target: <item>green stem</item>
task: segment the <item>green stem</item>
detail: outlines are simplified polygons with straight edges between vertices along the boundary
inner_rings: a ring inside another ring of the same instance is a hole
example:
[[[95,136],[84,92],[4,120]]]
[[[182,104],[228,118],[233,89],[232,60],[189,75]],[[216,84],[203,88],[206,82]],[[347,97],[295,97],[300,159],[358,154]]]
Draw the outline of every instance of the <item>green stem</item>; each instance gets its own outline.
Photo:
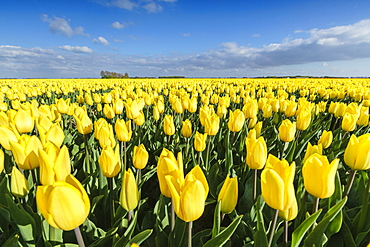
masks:
[[[207,138],[207,144],[206,159],[206,164],[205,162],[206,171],[209,171],[209,157],[210,149],[211,141],[211,137]]]
[[[49,241],[52,242],[56,242],[56,230],[53,226],[49,225]]]
[[[76,227],[74,230],[76,237],[79,247],[85,247],[84,241],[79,227]]]
[[[127,167],[127,145],[125,141],[124,144],[124,169],[122,170],[126,171]]]
[[[315,198],[313,210],[313,213],[312,214],[316,213],[318,211],[319,203],[320,198],[316,197]]]
[[[91,174],[90,159],[89,161],[90,156],[89,158],[88,142],[88,138],[86,134],[84,136],[85,152],[85,160],[86,170],[88,174]]]
[[[283,247],[286,247],[288,243],[288,232],[289,234],[288,225],[288,221],[284,221],[284,236],[283,243]]]
[[[351,172],[346,186],[343,194],[343,199],[346,195],[347,197],[351,188],[355,177],[356,171],[357,170],[351,170]]]
[[[128,215],[128,223],[131,221],[132,217],[132,212],[133,214],[132,210],[130,211],[129,211],[127,215]]]
[[[191,222],[188,222],[188,247],[191,247],[192,245],[192,229],[193,221],[189,221]]]
[[[366,187],[365,194],[363,200],[363,204],[362,206],[360,219],[357,228],[357,233],[358,233],[362,232],[364,226],[367,219],[366,217],[368,210],[368,205],[370,189],[370,178],[368,178],[368,182]]]
[[[175,223],[175,218],[174,205],[174,201],[172,197],[171,199],[171,233],[174,229]]]
[[[278,217],[278,214],[279,210],[276,210],[274,216],[272,223],[270,236],[269,238],[268,247],[271,247],[274,234],[275,230]]]
[[[110,201],[111,205],[110,208],[111,224],[112,225],[114,224],[115,210],[114,196],[113,183],[113,178],[106,178],[108,179],[109,193]]]
[[[253,199],[254,203],[256,201],[257,193],[257,182],[258,170],[256,169],[254,169],[254,176],[253,191]]]
[[[284,155],[284,153],[285,147],[287,142],[284,142],[281,152],[281,156],[280,159],[283,159]]]

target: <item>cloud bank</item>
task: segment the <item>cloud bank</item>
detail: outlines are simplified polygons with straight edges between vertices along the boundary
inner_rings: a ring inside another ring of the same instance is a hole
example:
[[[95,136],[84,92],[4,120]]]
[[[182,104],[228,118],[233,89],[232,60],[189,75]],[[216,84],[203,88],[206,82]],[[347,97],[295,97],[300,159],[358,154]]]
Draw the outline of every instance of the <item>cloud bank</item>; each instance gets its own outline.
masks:
[[[72,28],[69,23],[70,21],[63,18],[58,17],[54,17],[50,18],[49,17],[48,15],[44,14],[41,18],[43,21],[49,23],[49,31],[55,34],[55,32],[68,37],[72,37],[74,35],[81,35],[89,37],[89,34],[84,33],[84,28],[80,26],[75,28]]]
[[[86,46],[72,46],[66,45],[58,47],[60,49],[27,48],[16,46],[0,45],[0,77],[27,77],[27,73],[31,73],[30,69],[37,68],[40,73],[40,77],[60,77],[64,76],[98,77],[99,70],[113,70],[119,72],[135,73],[140,76],[155,76],[167,74],[182,74],[186,76],[205,76],[210,75],[225,76],[225,72],[236,71],[242,71],[246,77],[249,70],[257,71],[278,68],[282,66],[294,66],[300,64],[306,64],[319,61],[327,69],[330,61],[346,61],[359,59],[370,58],[370,19],[366,19],[353,24],[345,26],[338,26],[326,29],[315,29],[304,31],[300,30],[296,34],[303,33],[309,38],[286,39],[280,43],[273,43],[260,47],[244,46],[232,41],[223,43],[218,47],[199,53],[166,55],[146,56],[126,56],[119,54],[96,53]],[[105,39],[100,36],[97,41],[101,38],[99,42],[103,44]]]

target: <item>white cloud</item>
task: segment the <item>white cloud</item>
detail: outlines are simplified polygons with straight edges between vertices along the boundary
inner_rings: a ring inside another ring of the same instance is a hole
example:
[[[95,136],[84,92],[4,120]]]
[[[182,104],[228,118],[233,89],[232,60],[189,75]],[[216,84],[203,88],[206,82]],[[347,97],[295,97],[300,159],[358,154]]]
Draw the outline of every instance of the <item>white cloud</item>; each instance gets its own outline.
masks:
[[[65,58],[63,56],[59,55],[56,57],[58,59],[65,60]]]
[[[84,28],[79,26],[73,29],[69,24],[70,20],[67,20],[63,18],[57,17],[50,18],[45,14],[41,17],[44,22],[50,23],[49,24],[49,29],[53,34],[58,33],[68,37],[72,37],[74,35],[78,35],[89,36],[88,34],[84,33]]]
[[[325,62],[321,65],[325,67],[329,66],[330,65],[326,62]]]
[[[105,46],[110,44],[109,41],[104,38],[105,37],[99,36],[98,38],[94,38],[93,40],[93,44],[94,43],[100,44]]]
[[[93,50],[86,46],[75,46],[65,45],[63,46],[59,46],[59,48],[65,50],[70,51],[76,53],[92,53],[93,51]]]
[[[143,8],[147,10],[148,13],[157,13],[162,11],[163,9],[164,8],[160,5],[154,2],[151,2],[147,4],[142,6]]]
[[[20,46],[4,45],[0,45],[0,57],[39,57],[43,56],[47,54],[53,54],[55,50],[49,49],[43,49],[39,47],[31,48],[24,48]]]
[[[111,25],[113,28],[120,29],[126,28],[130,26],[134,25],[134,22],[130,21],[131,22],[125,22],[121,23],[117,21],[111,24]]]
[[[184,37],[188,37],[192,34],[188,33],[182,33],[181,35]]]
[[[132,10],[139,5],[135,4],[137,3],[132,2],[129,0],[116,0],[111,3],[111,5],[121,8],[128,10]]]

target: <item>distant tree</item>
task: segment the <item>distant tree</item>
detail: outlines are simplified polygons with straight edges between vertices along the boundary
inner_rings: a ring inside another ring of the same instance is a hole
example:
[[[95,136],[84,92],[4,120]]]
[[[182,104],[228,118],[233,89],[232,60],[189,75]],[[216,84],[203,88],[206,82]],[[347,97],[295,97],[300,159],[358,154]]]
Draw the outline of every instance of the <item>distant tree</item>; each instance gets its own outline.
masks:
[[[129,77],[127,71],[124,75],[120,73],[107,71],[101,71],[100,74],[101,78],[127,78]]]

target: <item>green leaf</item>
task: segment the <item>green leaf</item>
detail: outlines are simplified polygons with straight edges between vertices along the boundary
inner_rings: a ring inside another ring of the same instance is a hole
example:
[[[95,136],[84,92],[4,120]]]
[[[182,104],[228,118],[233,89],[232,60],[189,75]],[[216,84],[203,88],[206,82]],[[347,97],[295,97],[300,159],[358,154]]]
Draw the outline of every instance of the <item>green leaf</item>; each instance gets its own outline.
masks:
[[[313,230],[308,236],[304,242],[304,246],[320,246],[324,243],[322,243],[325,231],[330,222],[334,219],[343,207],[347,201],[347,197],[344,197],[343,199],[334,206],[328,210],[324,217]]]
[[[219,234],[220,230],[221,222],[221,201],[218,201],[218,202],[215,209],[214,214],[214,219],[212,233],[212,238]]]
[[[322,211],[322,208],[315,213],[302,222],[303,223],[299,225],[292,234],[292,239],[291,246],[293,247],[297,246],[298,247],[303,238],[306,233],[310,228],[316,221]]]
[[[257,230],[254,235],[254,246],[268,246],[268,242],[267,235],[264,224],[263,220],[263,216],[261,210],[258,210],[256,216],[257,214]]]
[[[343,222],[343,225],[340,232],[344,241],[345,246],[348,247],[355,247],[357,246],[354,240],[351,232],[348,226],[347,226],[346,222]]]
[[[224,245],[229,239],[232,235],[240,223],[243,216],[241,215],[237,217],[236,217],[231,224],[222,231],[216,236],[208,241],[202,246],[205,247],[211,247],[216,246],[220,247]]]
[[[147,238],[149,238],[152,233],[153,233],[153,229],[149,229],[144,231],[143,231],[140,233],[134,236],[126,245],[126,247],[130,247],[131,245],[131,244],[135,243],[139,245],[144,242]]]
[[[19,243],[18,238],[19,240],[19,236],[20,235],[16,234],[5,242],[4,245],[1,246],[6,247],[16,247],[23,246]]]

